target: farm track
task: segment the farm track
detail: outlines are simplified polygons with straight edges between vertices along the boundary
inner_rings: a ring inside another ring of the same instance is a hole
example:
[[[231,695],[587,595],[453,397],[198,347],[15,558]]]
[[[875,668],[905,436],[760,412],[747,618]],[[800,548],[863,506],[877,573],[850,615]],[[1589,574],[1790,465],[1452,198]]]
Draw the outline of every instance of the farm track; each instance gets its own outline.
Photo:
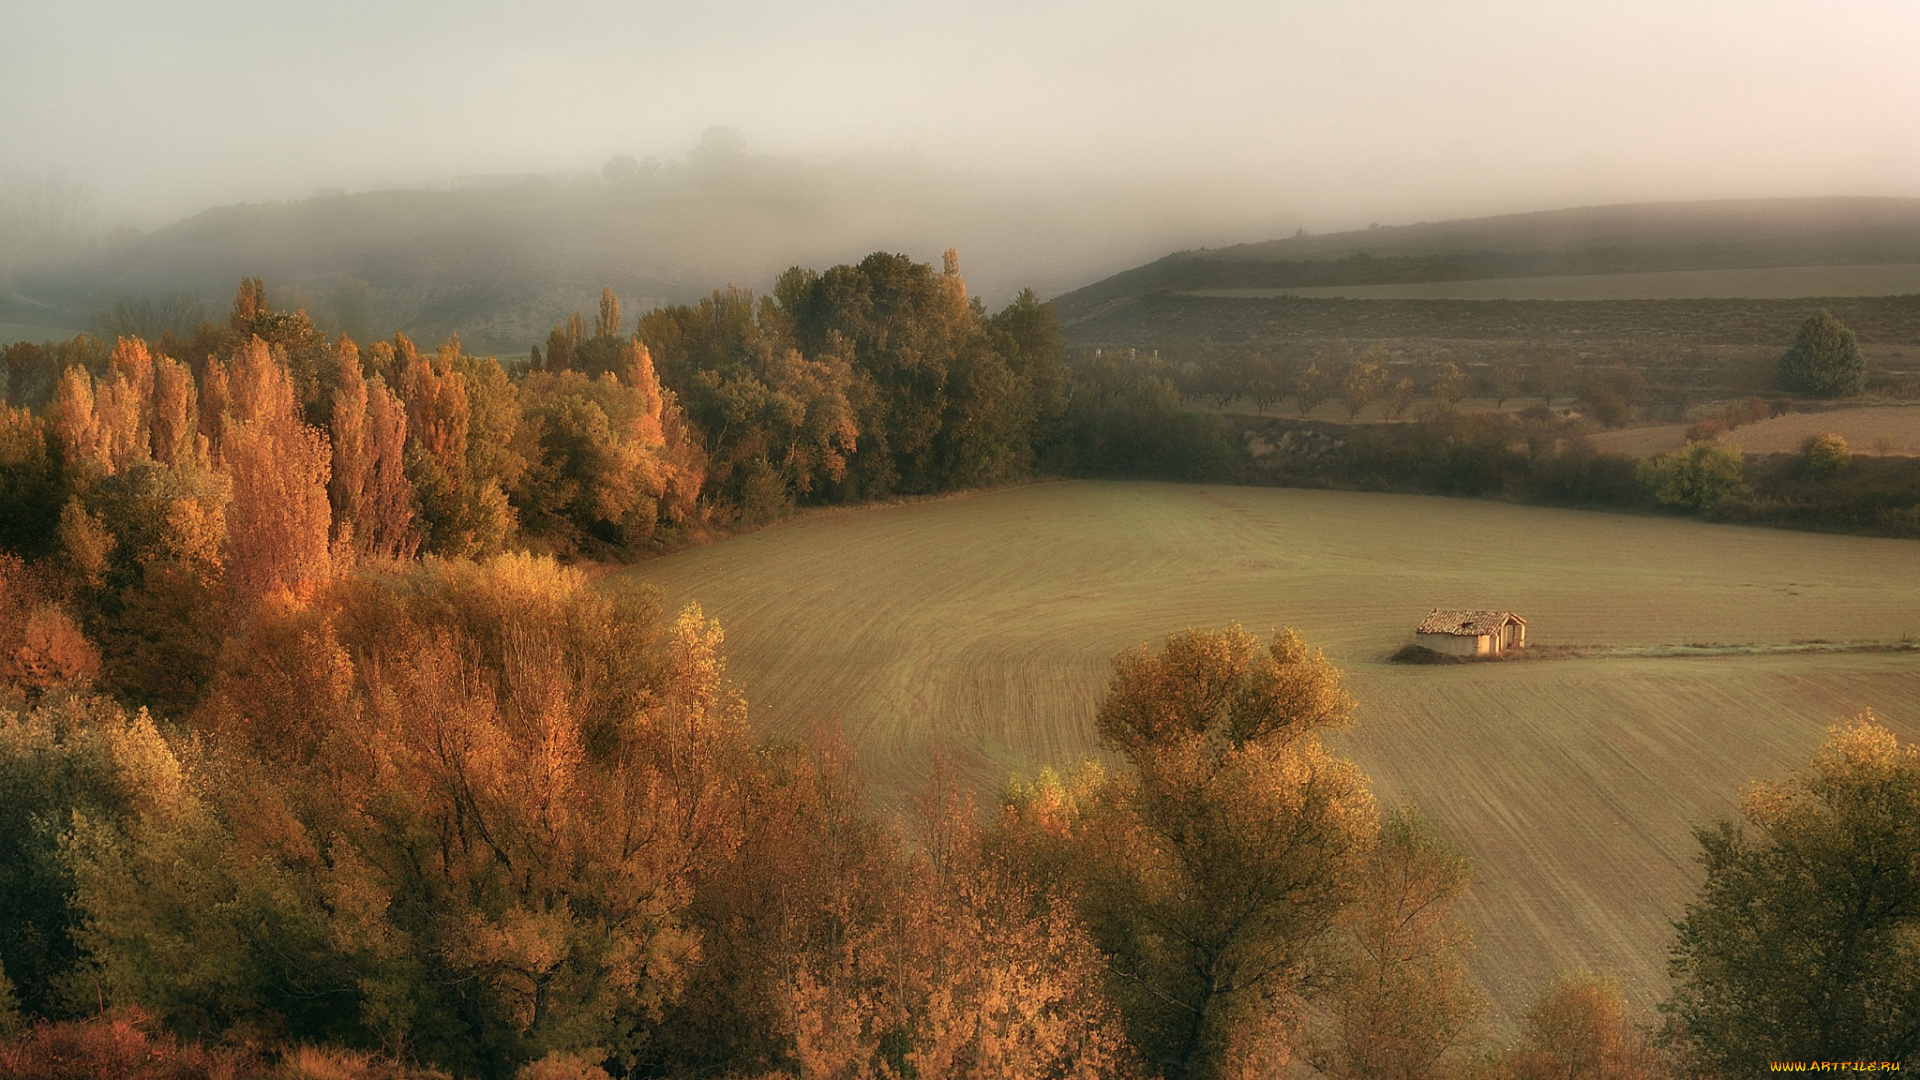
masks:
[[[1354,728],[1333,738],[1368,771],[1382,800],[1415,799],[1475,862],[1477,882],[1467,906],[1479,943],[1474,970],[1508,1017],[1556,970],[1581,966],[1613,972],[1642,1005],[1663,997],[1670,928],[1697,886],[1690,827],[1729,813],[1743,784],[1795,768],[1835,720],[1871,707],[1906,738],[1920,737],[1920,657],[1897,646],[1920,635],[1920,548],[1908,541],[1807,534],[1427,497],[1277,489],[1079,482],[1037,485],[942,501],[803,517],[611,576],[607,587],[657,584],[673,606],[697,601],[726,628],[730,673],[745,689],[757,728],[801,734],[836,723],[859,753],[876,801],[898,807],[922,780],[936,744],[987,797],[1012,773],[1072,765],[1097,752],[1091,718],[1116,652],[1191,625],[1293,626],[1342,665],[1359,704]],[[1383,661],[1431,606],[1501,607],[1529,617],[1529,640],[1554,650],[1604,650],[1605,660],[1401,667]],[[1697,642],[1745,643],[1695,651]]]

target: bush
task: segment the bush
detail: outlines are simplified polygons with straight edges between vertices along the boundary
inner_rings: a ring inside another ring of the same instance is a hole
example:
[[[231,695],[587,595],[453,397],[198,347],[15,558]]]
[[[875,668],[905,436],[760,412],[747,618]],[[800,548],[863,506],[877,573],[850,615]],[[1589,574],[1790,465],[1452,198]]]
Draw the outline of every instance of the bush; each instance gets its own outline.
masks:
[[[1801,451],[1804,464],[1811,473],[1822,475],[1836,473],[1845,469],[1852,463],[1852,451],[1842,436],[1832,432],[1808,436],[1802,445]]]
[[[1720,420],[1710,418],[1698,422],[1689,427],[1685,435],[1685,440],[1689,443],[1718,441],[1719,438],[1727,433],[1727,425]]]
[[[1709,442],[1693,442],[1683,449],[1642,463],[1638,474],[1641,482],[1655,500],[1663,505],[1695,510],[1715,510],[1749,491],[1743,476],[1744,460],[1739,450]]]
[[[92,1080],[108,1076],[124,1080],[221,1080],[266,1074],[259,1062],[238,1051],[210,1051],[194,1044],[179,1045],[168,1035],[151,1033],[146,1016],[136,1011],[115,1017],[35,1026],[8,1044],[0,1045],[0,1074],[20,1080]]]
[[[1490,1080],[1653,1080],[1672,1075],[1670,1064],[1652,1044],[1646,1033],[1631,1022],[1614,981],[1584,973],[1565,975],[1538,995],[1526,1012],[1521,1041],[1497,1057],[1489,1074]]]
[[[1829,311],[1823,309],[1802,324],[1795,343],[1780,359],[1777,382],[1782,389],[1826,397],[1843,397],[1860,394],[1864,386],[1864,361],[1853,332],[1833,317]]]

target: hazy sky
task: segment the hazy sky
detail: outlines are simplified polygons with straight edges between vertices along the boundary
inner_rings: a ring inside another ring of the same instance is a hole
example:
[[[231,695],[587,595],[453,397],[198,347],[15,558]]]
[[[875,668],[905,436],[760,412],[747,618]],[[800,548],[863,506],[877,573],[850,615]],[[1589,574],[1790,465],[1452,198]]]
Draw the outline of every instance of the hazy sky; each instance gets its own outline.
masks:
[[[0,173],[63,172],[91,183],[105,208],[151,219],[219,202],[304,196],[317,188],[432,183],[463,173],[597,168],[613,153],[677,158],[709,124],[734,125],[753,151],[812,154],[915,151],[938,166],[1060,183],[1139,184],[1279,208],[1313,228],[1639,199],[1811,194],[1920,194],[1920,2],[1710,0],[1214,2],[777,2],[773,0],[490,2],[0,0]]]

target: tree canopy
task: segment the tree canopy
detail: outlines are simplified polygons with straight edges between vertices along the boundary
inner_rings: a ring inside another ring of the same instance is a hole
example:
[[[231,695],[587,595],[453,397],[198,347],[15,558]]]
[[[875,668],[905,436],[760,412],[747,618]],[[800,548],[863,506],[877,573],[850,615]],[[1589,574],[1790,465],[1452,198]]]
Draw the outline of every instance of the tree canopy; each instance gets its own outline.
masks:
[[[1920,747],[1902,743],[1868,713],[1831,730],[1807,769],[1787,780],[1758,784],[1745,794],[1739,817],[1696,830],[1706,882],[1679,925],[1670,968],[1678,988],[1668,1007],[1675,1035],[1696,1061],[1730,1076],[1764,1072],[1770,1059],[1912,1061],[1920,1054]]]
[[[1824,308],[1802,323],[1793,346],[1781,357],[1778,367],[1778,385],[1785,390],[1824,397],[1845,397],[1859,394],[1864,386],[1864,361],[1854,333]]]

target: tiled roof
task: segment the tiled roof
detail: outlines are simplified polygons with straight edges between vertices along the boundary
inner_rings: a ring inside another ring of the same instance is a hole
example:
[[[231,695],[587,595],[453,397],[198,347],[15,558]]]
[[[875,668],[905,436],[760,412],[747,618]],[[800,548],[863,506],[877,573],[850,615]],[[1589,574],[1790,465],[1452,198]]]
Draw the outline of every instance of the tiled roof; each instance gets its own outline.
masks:
[[[1449,610],[1436,608],[1417,626],[1416,633],[1439,633],[1469,636],[1497,633],[1509,619],[1524,625],[1525,620],[1510,612],[1490,610]]]

